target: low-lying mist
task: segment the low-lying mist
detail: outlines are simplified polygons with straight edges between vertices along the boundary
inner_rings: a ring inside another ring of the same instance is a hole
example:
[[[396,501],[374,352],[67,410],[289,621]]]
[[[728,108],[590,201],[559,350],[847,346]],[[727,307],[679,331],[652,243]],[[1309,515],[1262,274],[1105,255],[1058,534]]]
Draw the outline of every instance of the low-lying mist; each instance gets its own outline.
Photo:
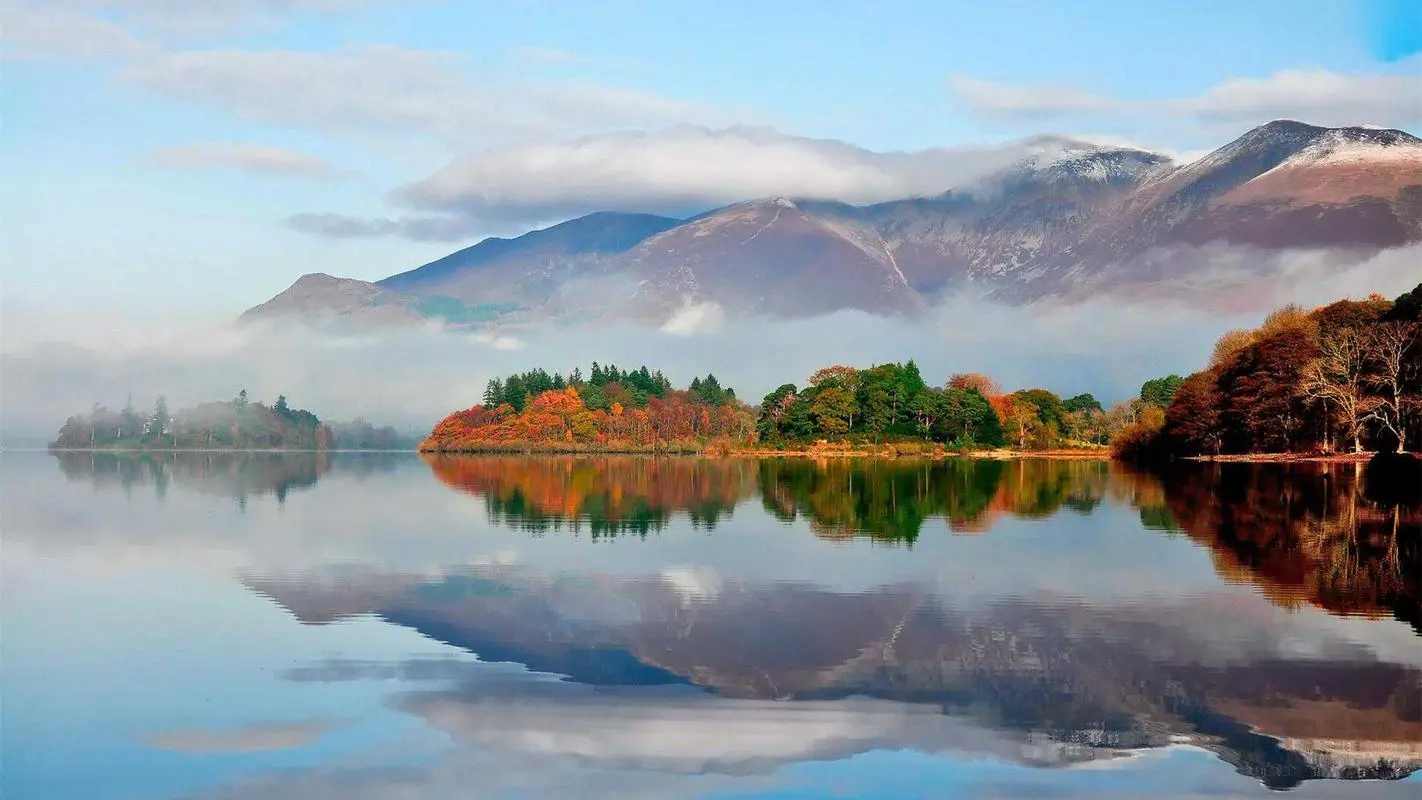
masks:
[[[271,402],[284,393],[291,404],[332,420],[363,416],[374,423],[422,433],[449,411],[477,403],[489,378],[539,366],[563,372],[595,362],[661,368],[678,386],[709,371],[751,403],[783,382],[800,383],[818,367],[836,363],[858,365],[915,359],[929,383],[941,383],[953,372],[984,372],[1008,388],[1045,387],[1065,396],[1091,391],[1106,404],[1136,395],[1143,380],[1170,373],[1186,374],[1203,366],[1218,335],[1232,328],[1257,325],[1268,311],[1287,302],[1315,305],[1346,297],[1395,296],[1422,280],[1422,248],[1413,245],[1344,267],[1325,257],[1299,253],[1261,277],[1236,259],[1220,257],[1221,267],[1145,297],[1101,295],[1079,302],[1042,302],[1019,306],[991,303],[963,295],[946,298],[927,315],[910,320],[847,311],[809,319],[779,320],[736,317],[711,304],[687,304],[659,324],[531,325],[474,333],[432,326],[353,333],[290,325],[247,325],[191,319],[141,320],[124,316],[68,313],[61,309],[6,308],[3,318],[3,349],[0,353],[0,431],[9,442],[35,443],[51,436],[69,415],[88,411],[94,405],[150,407],[158,393],[175,409],[234,396],[244,388],[252,399]]]

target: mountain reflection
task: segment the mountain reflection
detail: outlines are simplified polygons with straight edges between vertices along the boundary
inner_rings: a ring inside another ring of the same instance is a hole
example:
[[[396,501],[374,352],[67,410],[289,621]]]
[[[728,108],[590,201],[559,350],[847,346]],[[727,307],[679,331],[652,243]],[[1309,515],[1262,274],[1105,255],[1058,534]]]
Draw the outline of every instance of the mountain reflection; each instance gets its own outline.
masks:
[[[399,456],[382,453],[343,454],[324,452],[126,452],[57,452],[53,455],[68,481],[92,483],[96,489],[118,488],[130,493],[137,488],[151,488],[160,500],[174,487],[196,492],[234,498],[242,506],[250,496],[273,495],[283,503],[290,492],[313,488],[322,477],[333,471],[369,474],[390,471],[398,462]]]

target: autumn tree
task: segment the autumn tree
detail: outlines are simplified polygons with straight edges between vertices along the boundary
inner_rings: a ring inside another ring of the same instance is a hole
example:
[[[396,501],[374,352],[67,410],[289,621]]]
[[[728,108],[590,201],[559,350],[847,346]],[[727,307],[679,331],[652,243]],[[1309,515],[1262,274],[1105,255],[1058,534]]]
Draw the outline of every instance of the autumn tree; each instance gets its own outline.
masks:
[[[997,382],[985,375],[977,373],[958,373],[951,376],[947,383],[945,388],[952,389],[977,391],[986,398],[996,397],[1002,394],[1002,388]]]
[[[1364,357],[1370,368],[1365,379],[1374,391],[1375,406],[1368,412],[1368,419],[1376,422],[1396,440],[1396,452],[1403,452],[1406,448],[1412,418],[1422,410],[1422,399],[1414,389],[1421,366],[1415,352],[1422,348],[1422,324],[1390,320],[1372,327],[1364,345]]]
[[[1193,374],[1184,379],[1165,415],[1164,430],[1168,446],[1176,452],[1192,455],[1219,453],[1223,443],[1223,432],[1220,420],[1221,395],[1219,391],[1215,373],[1209,370]]]
[[[1354,452],[1362,451],[1362,437],[1379,400],[1369,395],[1366,345],[1370,335],[1355,327],[1343,327],[1323,335],[1319,347],[1319,354],[1305,365],[1299,389],[1310,401],[1321,405],[1326,421],[1337,424],[1339,433],[1350,445]],[[1331,436],[1325,432],[1324,442],[1327,449]]]

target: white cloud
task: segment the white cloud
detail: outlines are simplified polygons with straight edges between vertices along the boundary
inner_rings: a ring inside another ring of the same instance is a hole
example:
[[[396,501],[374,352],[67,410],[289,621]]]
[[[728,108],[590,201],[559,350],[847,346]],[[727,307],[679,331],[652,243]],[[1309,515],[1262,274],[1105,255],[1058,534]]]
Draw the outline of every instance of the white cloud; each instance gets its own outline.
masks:
[[[463,120],[491,111],[488,100],[465,83],[456,72],[457,59],[453,54],[381,45],[363,45],[330,52],[222,49],[171,52],[131,65],[119,75],[122,80],[177,100],[220,107],[243,119],[324,129],[450,130]]]
[[[724,310],[715,302],[701,302],[697,303],[687,302],[666,321],[660,329],[664,332],[680,336],[691,336],[701,333],[710,333],[720,328],[724,320]]]
[[[715,119],[725,112],[625,88],[579,83],[505,83],[494,89],[480,87],[458,53],[383,45],[360,45],[329,51],[218,49],[163,52],[133,62],[120,72],[119,80],[175,100],[220,108],[243,120],[305,127],[342,134],[394,133],[432,136],[465,146],[485,146],[502,141],[574,136],[611,128],[637,128]]]
[[[1292,70],[1278,72],[1264,79],[1239,78],[1226,81],[1197,96],[1168,102],[1164,108],[1171,113],[1191,115],[1203,118],[1250,123],[1279,118],[1294,118],[1323,125],[1354,125],[1364,122],[1398,127],[1422,123],[1422,74],[1384,75],[1344,75],[1323,70]]]
[[[562,143],[530,144],[490,149],[456,160],[430,176],[396,193],[398,197],[418,208],[459,212],[485,220],[550,221],[602,209],[687,214],[746,199],[779,195],[860,203],[939,194],[950,188],[985,176],[1026,157],[1061,150],[1078,143],[1046,136],[997,146],[900,152],[874,152],[837,140],[790,136],[769,128],[741,126],[719,129],[679,126],[655,131],[610,133]]]
[[[1151,100],[1127,100],[1060,86],[1040,84],[1009,84],[958,76],[950,80],[951,91],[969,108],[988,115],[1022,118],[1112,114],[1146,116],[1184,117],[1253,125],[1278,118],[1292,118],[1316,124],[1338,126],[1367,123],[1396,127],[1422,125],[1422,60],[1415,59],[1399,73],[1339,73],[1321,69],[1283,70],[1262,78],[1232,78],[1193,96]]]
[[[1119,101],[1101,95],[1057,85],[1013,85],[960,76],[950,77],[950,87],[959,98],[979,112],[1009,116],[1048,116],[1065,114],[1114,111],[1122,105]]]
[[[7,60],[31,61],[128,59],[142,56],[152,51],[152,46],[133,34],[123,26],[108,19],[67,9],[61,5],[45,8],[34,5],[6,5],[0,6],[0,20],[3,24],[3,57]]]
[[[211,35],[275,26],[293,14],[302,12],[328,14],[352,13],[384,5],[388,6],[413,2],[438,2],[438,0],[7,0],[6,5],[17,10],[25,10],[72,19],[82,15],[95,19],[115,19],[124,26],[161,36]]]
[[[324,158],[284,148],[262,145],[227,143],[209,143],[161,148],[151,154],[150,159],[161,166],[183,169],[196,169],[212,167],[226,167],[256,172],[314,179],[328,179],[340,176],[343,172]]]
[[[395,218],[381,217],[372,218],[351,216],[327,212],[306,212],[287,217],[284,221],[289,227],[300,232],[335,239],[354,239],[390,236],[398,236],[418,241],[432,241],[445,242],[465,240],[480,227],[475,220],[456,216],[407,216]]]

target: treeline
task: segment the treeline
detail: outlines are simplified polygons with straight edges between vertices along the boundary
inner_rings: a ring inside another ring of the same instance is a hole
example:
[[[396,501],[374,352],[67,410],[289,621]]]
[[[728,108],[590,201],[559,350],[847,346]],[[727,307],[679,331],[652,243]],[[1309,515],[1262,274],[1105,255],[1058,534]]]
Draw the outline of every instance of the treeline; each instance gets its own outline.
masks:
[[[313,411],[292,407],[282,394],[270,405],[250,400],[245,389],[230,401],[211,402],[171,413],[166,398],[159,395],[151,410],[140,411],[130,402],[117,411],[96,403],[90,413],[68,417],[50,446],[55,449],[95,449],[182,450],[222,449],[245,450],[412,449],[417,442],[389,427],[376,427],[362,418],[346,423],[324,424]]]
[[[90,414],[71,416],[61,428],[52,446],[59,449],[111,448],[166,449],[294,449],[321,450],[331,447],[333,433],[309,410],[291,408],[283,394],[272,406],[250,401],[245,388],[231,401],[206,403],[170,414],[165,397],[158,397],[151,412],[138,412],[131,403],[116,412],[97,403]]]
[[[1106,409],[1091,393],[1064,398],[1042,387],[1005,393],[996,381],[977,373],[955,374],[941,387],[929,386],[912,360],[860,369],[839,365],[823,368],[811,375],[804,389],[787,383],[764,397],[758,409],[757,432],[763,445],[797,445],[819,440],[877,442],[902,440],[931,441],[961,450],[1007,447],[1023,450],[1103,446],[1121,429],[1134,422],[1145,408],[1166,406],[1183,379],[1174,375],[1146,382],[1139,397]]]
[[[1230,331],[1218,341],[1207,368],[1186,377],[1166,411],[1149,414],[1120,436],[1114,445],[1121,456],[1136,460],[1156,460],[1187,456],[1271,453],[1321,453],[1416,450],[1422,447],[1422,289],[1421,285],[1392,301],[1376,295],[1362,301],[1344,300],[1311,310],[1289,305],[1270,314],[1258,329]]]
[[[751,445],[773,449],[815,446],[820,443],[873,444],[931,443],[961,450],[1009,447],[1026,450],[1104,447],[1118,431],[1136,422],[1144,409],[1167,405],[1184,379],[1174,375],[1146,382],[1139,397],[1106,409],[1091,393],[1064,398],[1042,387],[1005,393],[996,382],[980,374],[955,374],[942,386],[929,386],[913,361],[860,368],[838,365],[816,370],[803,388],[787,383],[766,395],[758,406],[748,406],[713,375],[695,378],[686,389],[675,389],[663,373],[644,366],[630,372],[594,363],[587,376],[577,368],[566,376],[537,369],[489,381],[481,404],[447,416],[419,448],[437,452],[546,450],[579,451],[703,451],[718,445],[727,450]]]
[[[594,362],[586,378],[580,368],[565,376],[539,369],[489,381],[481,404],[447,416],[420,445],[421,450],[437,452],[463,452],[536,450],[697,451],[714,441],[746,441],[754,434],[754,413],[737,401],[733,389],[722,386],[714,375],[694,379],[686,389],[676,389],[660,370],[654,371],[645,366],[628,371]]]
[[[644,365],[635,370],[621,370],[615,365],[603,366],[594,361],[586,378],[579,367],[565,377],[560,373],[550,374],[542,368],[489,380],[483,395],[483,405],[489,409],[507,405],[517,412],[523,412],[535,397],[548,392],[575,388],[587,408],[594,411],[609,411],[615,403],[625,408],[646,408],[652,399],[666,398],[673,389],[671,381],[659,370],[653,371]],[[695,378],[686,391],[690,399],[703,405],[720,406],[735,402],[734,390],[722,386],[713,374],[703,378]]]
[[[332,434],[332,447],[339,450],[414,450],[421,439],[420,436],[401,433],[391,426],[377,426],[360,417],[347,422],[333,422],[328,424]]]

